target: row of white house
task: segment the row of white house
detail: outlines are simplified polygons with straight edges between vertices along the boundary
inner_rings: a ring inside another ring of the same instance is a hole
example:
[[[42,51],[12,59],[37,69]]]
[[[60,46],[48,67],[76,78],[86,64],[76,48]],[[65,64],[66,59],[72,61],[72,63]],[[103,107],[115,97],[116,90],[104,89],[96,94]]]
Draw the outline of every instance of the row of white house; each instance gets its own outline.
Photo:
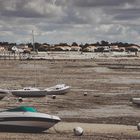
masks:
[[[104,51],[102,52],[117,51],[121,52],[126,51],[140,51],[140,47],[136,46],[132,45],[134,46],[124,47],[118,47],[117,45],[111,46],[94,46],[90,45],[86,47],[83,48],[83,49],[79,46],[63,46],[57,45],[59,46],[44,46],[46,49],[46,51],[77,51],[92,52],[99,52]]]
[[[112,46],[94,46],[90,45],[86,47],[82,48],[79,46],[63,46],[59,45],[55,46],[43,45],[40,47],[45,48],[45,51],[76,51],[91,52],[102,52],[117,51],[121,52],[126,51],[140,51],[140,47],[138,46],[136,46],[132,45],[134,46],[124,47],[118,47],[117,45],[115,46],[116,45]],[[31,51],[31,49],[26,45],[22,46],[13,46],[11,49],[11,51],[13,51],[21,53],[25,51],[26,50]],[[8,47],[0,46],[0,52],[3,52],[8,50]]]

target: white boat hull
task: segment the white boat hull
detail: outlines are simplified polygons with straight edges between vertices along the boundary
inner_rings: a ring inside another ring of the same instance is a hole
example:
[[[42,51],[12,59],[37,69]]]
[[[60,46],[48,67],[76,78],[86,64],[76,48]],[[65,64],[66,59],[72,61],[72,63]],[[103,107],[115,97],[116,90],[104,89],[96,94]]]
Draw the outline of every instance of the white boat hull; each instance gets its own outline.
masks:
[[[57,88],[57,84],[56,86],[44,89],[47,91],[47,95],[61,95],[65,94],[70,91],[70,87],[68,86],[63,86],[63,84],[61,88],[61,86]]]
[[[38,113],[24,112],[18,112],[16,113],[10,112],[10,114],[9,116],[3,113],[5,115],[0,115],[0,131],[13,132],[40,132],[44,131],[48,129],[60,121],[60,118],[56,116],[53,116],[42,113]]]
[[[140,98],[132,98],[132,103],[139,105],[140,105]]]
[[[29,87],[18,90],[12,90],[11,92],[14,96],[21,97],[43,97],[47,95],[62,95],[66,93],[70,90],[70,86],[66,86],[65,84],[60,84],[62,85],[57,85],[49,88],[43,89],[45,90],[39,90],[41,89]]]
[[[1,131],[14,132],[41,132],[46,130],[50,128],[57,123],[55,122],[47,122],[31,121],[21,121],[23,122],[19,121],[6,121],[8,122],[4,121],[6,122],[0,122],[0,133]]]

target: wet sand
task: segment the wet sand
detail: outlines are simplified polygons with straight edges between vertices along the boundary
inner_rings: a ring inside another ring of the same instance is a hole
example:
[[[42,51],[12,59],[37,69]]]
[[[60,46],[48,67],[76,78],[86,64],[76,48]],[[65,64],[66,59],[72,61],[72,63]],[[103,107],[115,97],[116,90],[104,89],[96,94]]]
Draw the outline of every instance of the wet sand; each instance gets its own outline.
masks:
[[[62,122],[57,124],[53,127],[55,128],[50,129],[49,132],[52,132],[56,130],[56,132],[61,133],[73,133],[73,129],[77,127],[78,126],[82,128],[83,128],[84,132],[84,135],[91,134],[102,133],[107,134],[111,133],[109,134],[119,134],[128,135],[130,134],[134,136],[140,136],[140,132],[138,131],[136,126],[127,125],[123,125],[109,124],[103,124],[87,123],[77,123],[69,122],[71,123],[66,122]]]
[[[131,59],[127,58],[123,59],[113,58],[109,59],[101,58],[99,59],[75,60],[46,60],[36,61],[2,60],[0,62],[0,84],[1,88],[15,89],[27,86],[34,86],[35,84],[39,87],[44,88],[60,83],[65,83],[71,86],[71,91],[65,95],[57,96],[54,101],[50,95],[46,97],[37,99],[38,98],[25,98],[22,103],[18,103],[16,98],[11,95],[9,97],[5,97],[0,103],[0,109],[15,107],[21,105],[26,105],[36,107],[39,112],[49,113],[60,116],[62,123],[56,125],[57,130],[62,132],[60,133],[51,130],[42,134],[0,133],[0,138],[3,139],[64,139],[104,139],[102,140],[111,139],[140,139],[140,132],[136,130],[136,126],[139,121],[140,123],[140,108],[132,104],[130,99],[133,97],[140,97],[140,62],[139,58]],[[81,125],[85,130],[86,133],[83,136],[79,137],[74,136],[72,132],[73,128],[78,125]],[[86,91],[87,96],[83,96]],[[91,132],[90,129],[94,129]]]

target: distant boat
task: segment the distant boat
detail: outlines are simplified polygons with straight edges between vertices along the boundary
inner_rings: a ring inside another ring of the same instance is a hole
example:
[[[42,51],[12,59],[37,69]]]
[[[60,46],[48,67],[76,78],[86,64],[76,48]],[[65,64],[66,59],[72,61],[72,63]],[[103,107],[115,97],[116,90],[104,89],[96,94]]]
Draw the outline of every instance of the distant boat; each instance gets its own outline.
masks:
[[[43,90],[38,89],[40,88],[30,87],[26,87],[22,89],[12,90],[11,89],[11,93],[15,96],[20,97],[24,97],[22,98],[27,97],[43,97],[47,95],[60,95],[65,94],[70,90],[70,86],[66,86],[65,84],[60,84],[50,87],[47,88]]]
[[[46,93],[48,93],[44,90],[40,90],[39,88],[31,87],[26,87],[22,89],[12,90],[11,89],[11,93],[15,96],[20,97],[42,97],[46,96]]]
[[[139,105],[140,105],[140,98],[132,98],[132,103]]]
[[[67,93],[70,89],[70,86],[66,86],[65,84],[59,84],[45,89],[43,90],[47,91],[47,95],[59,95]]]
[[[10,93],[9,90],[4,89],[0,89],[0,101],[2,99]]]
[[[50,128],[60,121],[60,118],[58,116],[48,115],[50,114],[41,113],[37,112],[35,108],[31,107],[22,106],[20,107],[19,107],[7,110],[0,112],[0,133],[1,131],[8,132],[41,132],[46,130]]]

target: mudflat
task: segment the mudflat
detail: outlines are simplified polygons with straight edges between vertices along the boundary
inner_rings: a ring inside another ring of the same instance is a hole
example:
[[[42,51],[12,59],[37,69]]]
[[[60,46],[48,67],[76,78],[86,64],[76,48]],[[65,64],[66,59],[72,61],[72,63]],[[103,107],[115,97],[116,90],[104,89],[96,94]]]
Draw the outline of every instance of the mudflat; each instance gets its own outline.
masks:
[[[24,87],[32,86],[36,86],[42,88],[49,87],[58,84],[64,83],[71,86],[70,92],[65,95],[56,96],[56,99],[52,99],[52,96],[48,96],[41,98],[24,98],[22,103],[17,102],[17,98],[11,95],[5,98],[0,101],[0,109],[10,108],[22,105],[32,106],[36,108],[40,112],[58,115],[63,121],[56,125],[54,131],[52,127],[52,129],[43,133],[39,134],[6,133],[0,133],[0,139],[48,139],[52,140],[59,139],[63,140],[72,139],[101,139],[105,140],[110,139],[140,139],[140,133],[135,126],[140,122],[140,111],[139,107],[132,104],[131,99],[133,97],[140,97],[140,62],[139,57],[133,59],[127,58],[123,59],[119,58],[99,58],[76,60],[62,60],[64,59],[58,60],[26,60],[22,61],[18,60],[0,60],[0,87],[8,89],[16,89]],[[79,137],[73,135],[73,129],[76,125],[83,127],[85,131],[84,135]],[[85,92],[88,96],[83,96]],[[92,128],[92,131],[89,131],[89,128]]]

